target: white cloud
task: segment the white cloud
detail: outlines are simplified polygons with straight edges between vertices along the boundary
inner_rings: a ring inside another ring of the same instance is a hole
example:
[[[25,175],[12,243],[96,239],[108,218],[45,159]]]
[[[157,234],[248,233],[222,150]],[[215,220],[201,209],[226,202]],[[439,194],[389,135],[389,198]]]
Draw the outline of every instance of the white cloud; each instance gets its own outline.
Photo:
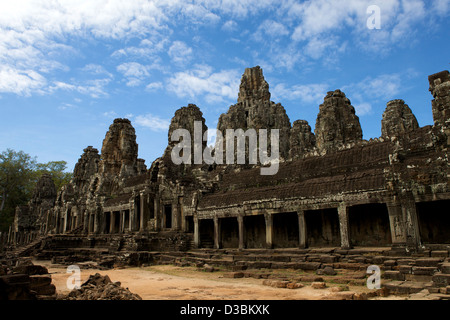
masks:
[[[394,99],[398,93],[399,94],[402,87],[401,76],[400,74],[385,74],[375,77],[367,77],[357,83],[354,83],[343,87],[343,90],[348,92],[357,93],[363,97],[372,98]]]
[[[232,32],[237,30],[238,29],[238,25],[235,21],[231,20],[228,20],[223,24],[221,28],[223,31]]]
[[[327,94],[328,84],[315,84],[299,85],[295,85],[291,87],[286,87],[284,83],[278,84],[273,88],[272,93],[273,98],[279,100],[295,100],[300,99],[302,102],[310,104],[319,104],[323,101],[323,97]]]
[[[148,67],[136,62],[129,62],[121,64],[117,67],[117,71],[123,74],[127,81],[126,85],[130,87],[138,86],[144,82],[142,81],[150,76],[149,69]]]
[[[149,91],[156,91],[163,88],[163,86],[162,82],[153,82],[151,83],[146,86],[146,90]]]
[[[366,102],[362,102],[355,105],[354,104],[355,109],[355,113],[359,116],[364,116],[372,114],[372,106],[371,104]]]
[[[177,96],[182,97],[199,98],[203,96],[207,102],[211,103],[225,101],[223,100],[235,99],[236,93],[239,89],[240,75],[237,70],[223,70],[219,72],[213,72],[213,69],[207,65],[196,65],[194,69],[184,72],[177,73],[172,77],[168,79],[168,83],[167,90],[174,92]]]
[[[110,78],[113,78],[113,75],[106,70],[103,66],[96,64],[91,63],[83,67],[81,70],[84,72],[90,73],[94,75],[105,75]]]
[[[20,70],[7,66],[0,66],[0,92],[10,93],[14,93],[20,95],[26,96],[30,96],[32,92],[36,92],[43,93],[43,89],[47,83],[46,79],[38,73],[32,70]]]
[[[268,37],[272,38],[272,42],[275,39],[279,40],[279,38],[284,36],[289,35],[289,31],[285,25],[276,21],[272,20],[266,20],[262,22],[262,23],[258,28],[255,34],[255,38],[258,40],[261,40],[268,36]]]
[[[144,115],[137,115],[134,121],[137,125],[148,128],[153,131],[162,131],[164,132],[168,130],[170,125],[170,120],[160,118],[160,117],[152,115],[153,114],[148,114]]]
[[[168,53],[174,63],[183,65],[190,61],[192,57],[193,50],[183,42],[181,41],[174,41],[172,45],[170,47],[168,51]]]
[[[111,111],[104,112],[103,115],[104,117],[111,118],[115,118],[117,117],[117,113],[115,111],[111,110]]]
[[[88,80],[81,84],[71,84],[59,81],[55,81],[49,86],[45,90],[46,93],[51,93],[55,92],[59,90],[74,91],[82,94],[91,96],[93,98],[97,98],[109,96],[106,90],[106,86],[110,83],[111,79],[109,78],[105,78],[101,79]]]

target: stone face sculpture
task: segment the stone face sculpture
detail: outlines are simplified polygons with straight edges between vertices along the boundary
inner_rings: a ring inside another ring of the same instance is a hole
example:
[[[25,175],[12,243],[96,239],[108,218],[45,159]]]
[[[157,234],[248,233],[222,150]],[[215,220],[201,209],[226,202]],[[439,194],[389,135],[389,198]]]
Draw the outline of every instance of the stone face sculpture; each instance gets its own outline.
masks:
[[[399,137],[413,131],[419,127],[419,125],[416,118],[409,107],[403,100],[398,99],[388,102],[386,110],[383,114],[382,125],[382,137],[385,138]]]
[[[319,150],[327,152],[336,150],[344,144],[355,143],[362,140],[362,131],[358,116],[356,116],[354,107],[352,106],[350,101],[342,91],[336,89],[336,91],[328,93],[324,100],[324,103],[319,106],[319,113],[317,117],[315,131],[317,146]]]
[[[436,126],[444,126],[449,127],[450,125],[449,121],[450,117],[450,75],[449,71],[443,71],[429,76],[430,89],[429,89],[434,98],[432,102],[432,110],[434,122]]]
[[[289,140],[291,125],[290,121],[283,106],[269,100],[271,96],[268,83],[265,81],[262,70],[259,66],[252,68],[247,68],[242,76],[238,98],[238,103],[230,107],[227,113],[221,115],[218,122],[217,130],[221,131],[224,137],[226,129],[254,129],[258,132],[258,129],[279,129],[279,151],[281,158],[287,159],[289,155]]]

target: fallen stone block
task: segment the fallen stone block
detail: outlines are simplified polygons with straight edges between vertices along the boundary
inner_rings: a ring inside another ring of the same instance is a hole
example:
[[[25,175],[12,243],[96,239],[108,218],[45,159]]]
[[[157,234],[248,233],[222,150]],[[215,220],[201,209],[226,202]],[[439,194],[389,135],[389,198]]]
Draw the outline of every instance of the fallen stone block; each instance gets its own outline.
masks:
[[[353,300],[368,300],[368,297],[366,293],[362,292],[358,293],[355,293],[353,296]]]
[[[398,271],[402,273],[403,274],[411,274],[412,272],[412,266],[408,265],[400,265],[402,266],[398,266]]]
[[[253,261],[246,262],[249,269],[270,269],[271,267],[271,263],[269,262],[261,262],[257,261],[253,262]]]
[[[225,273],[222,275],[226,278],[242,278],[244,277],[244,273],[242,272],[228,272],[230,273]]]
[[[52,281],[51,275],[33,275],[29,277],[30,281],[30,287],[33,291],[35,287],[48,286]]]
[[[56,289],[55,285],[51,284],[48,285],[36,287],[32,289],[38,295],[52,295],[56,293]]]
[[[413,267],[412,270],[412,274],[419,275],[433,275],[437,270],[437,268],[435,267]]]
[[[447,263],[442,263],[440,267],[441,272],[444,274],[450,274],[450,263],[446,262]]]
[[[424,258],[420,259],[417,259],[415,263],[416,266],[427,267],[438,267],[439,263],[440,263],[444,260],[441,258]]]
[[[303,282],[322,282],[325,280],[321,277],[320,277],[312,275],[306,275],[298,278],[297,280]]]
[[[437,273],[432,276],[432,280],[436,286],[441,287],[445,287],[449,285],[450,285],[450,274]]]
[[[318,269],[316,272],[316,274],[321,275],[331,275],[333,276],[337,274],[337,272],[331,267],[328,266],[323,269]]]
[[[287,290],[288,289],[296,289],[303,288],[304,286],[303,284],[296,282],[291,282],[286,285]]]
[[[322,263],[314,262],[305,262],[301,263],[302,262],[298,263],[297,264],[295,268],[297,269],[306,270],[314,270],[314,271],[320,268],[321,264]]]
[[[312,288],[315,289],[325,289],[326,287],[326,283],[324,282],[313,282],[311,285]]]
[[[33,275],[48,274],[48,271],[46,267],[38,265],[22,265],[15,267],[13,270],[14,273],[23,274]]]
[[[384,277],[384,278],[393,280],[404,281],[405,279],[405,275],[399,271],[385,271],[383,275]]]
[[[320,262],[323,263],[335,263],[337,261],[337,257],[332,255],[321,255],[320,258]]]
[[[387,261],[383,261],[385,262],[383,263],[385,267],[391,267],[396,266],[397,263],[396,260],[385,260]]]
[[[446,250],[435,250],[431,252],[431,257],[441,257],[445,258],[449,256],[448,251]]]

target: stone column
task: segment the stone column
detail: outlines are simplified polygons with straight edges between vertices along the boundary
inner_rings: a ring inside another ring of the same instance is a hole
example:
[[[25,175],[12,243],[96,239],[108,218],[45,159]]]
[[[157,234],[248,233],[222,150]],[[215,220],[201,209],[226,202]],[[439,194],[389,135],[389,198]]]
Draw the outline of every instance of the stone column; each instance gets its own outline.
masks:
[[[270,249],[273,248],[273,215],[271,214],[264,214],[266,227],[266,247]]]
[[[242,215],[239,215],[237,218],[238,223],[239,241],[239,249],[244,249],[245,247],[244,241],[245,237],[244,219]]]
[[[402,206],[403,216],[405,217],[406,231],[406,242],[408,247],[416,249],[420,246],[421,242],[419,228],[418,220],[415,201],[412,199],[406,199],[401,202]]]
[[[216,217],[214,217],[214,248],[216,249],[220,249],[220,244],[221,246],[220,240],[221,236],[220,231],[220,222],[218,218]]]
[[[200,246],[200,241],[199,224],[199,220],[195,215],[194,218],[194,244],[195,248],[199,248]]]
[[[306,248],[307,245],[306,240],[307,239],[306,234],[306,224],[304,212],[303,210],[297,212],[298,216],[299,230],[299,248]]]
[[[350,248],[349,227],[349,215],[348,208],[345,203],[341,203],[338,208],[339,222],[340,226],[341,246],[342,249],[348,249]]]
[[[400,203],[387,203],[387,207],[389,216],[391,236],[393,245],[406,245],[407,236],[405,220],[403,216],[403,212],[402,207]]]
[[[119,231],[120,233],[124,233],[125,231],[125,215],[124,210],[120,210],[120,226]]]
[[[143,231],[144,229],[145,213],[144,215],[145,209],[145,203],[146,203],[144,194],[141,193],[140,196],[140,209],[139,207],[140,213],[140,220],[139,225],[140,223],[139,230],[139,231]]]
[[[98,234],[102,232],[103,232],[103,230],[99,230],[101,224],[101,220],[103,218],[104,220],[104,214],[99,212],[100,211],[96,210],[98,211],[93,214],[94,220],[94,228],[93,232],[94,234]]]
[[[113,234],[114,230],[114,225],[115,221],[114,216],[114,211],[111,211],[110,214],[110,226],[109,233],[112,234]]]

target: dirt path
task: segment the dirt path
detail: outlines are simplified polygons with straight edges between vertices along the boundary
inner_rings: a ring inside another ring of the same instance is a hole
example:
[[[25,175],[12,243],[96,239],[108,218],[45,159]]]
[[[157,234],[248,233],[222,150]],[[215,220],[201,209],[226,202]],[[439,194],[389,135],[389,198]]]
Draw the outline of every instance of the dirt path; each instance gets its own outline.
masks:
[[[319,300],[329,298],[337,294],[330,289],[313,289],[309,284],[302,288],[293,290],[264,286],[261,279],[246,278],[232,279],[223,277],[223,272],[216,272],[212,273],[200,272],[191,267],[159,266],[150,266],[152,267],[103,270],[87,269],[81,271],[81,282],[87,280],[89,276],[98,272],[102,275],[108,275],[112,281],[120,281],[122,285],[145,300],[274,300]],[[56,287],[58,293],[68,293],[67,280],[71,274],[67,273],[65,267],[51,264],[47,261],[40,261],[35,263],[45,265],[52,275],[52,282]],[[365,291],[362,287],[349,288],[353,291]]]

